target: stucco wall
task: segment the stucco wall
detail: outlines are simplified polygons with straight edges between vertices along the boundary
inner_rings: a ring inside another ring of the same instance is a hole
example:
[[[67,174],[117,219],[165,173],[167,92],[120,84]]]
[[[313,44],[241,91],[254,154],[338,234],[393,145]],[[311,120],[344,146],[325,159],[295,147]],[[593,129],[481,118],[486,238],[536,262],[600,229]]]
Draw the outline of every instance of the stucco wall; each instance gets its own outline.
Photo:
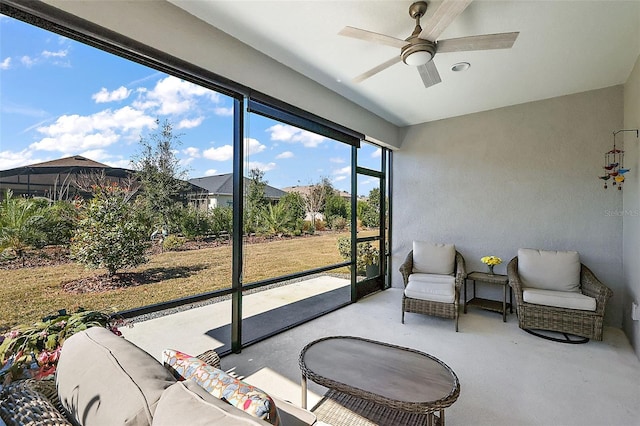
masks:
[[[625,291],[624,298],[625,302],[622,307],[623,319],[623,327],[639,358],[640,358],[640,322],[631,320],[631,302],[640,303],[640,156],[639,141],[633,133],[625,133],[625,165],[631,169],[624,187],[623,212],[623,255]],[[624,129],[640,129],[640,57],[639,55],[632,73],[624,86]]]
[[[486,270],[479,258],[486,255],[497,255],[505,261],[495,271],[506,274],[506,265],[521,247],[579,251],[582,259],[615,293],[607,311],[606,323],[621,326],[622,282],[622,217],[614,214],[622,208],[622,194],[615,189],[604,190],[598,176],[602,170],[604,153],[611,148],[613,130],[621,128],[623,121],[623,86],[608,88],[453,118],[405,128],[401,149],[394,154],[394,209],[393,286],[402,287],[401,277],[397,270],[415,239],[454,243],[466,259],[468,270]]]

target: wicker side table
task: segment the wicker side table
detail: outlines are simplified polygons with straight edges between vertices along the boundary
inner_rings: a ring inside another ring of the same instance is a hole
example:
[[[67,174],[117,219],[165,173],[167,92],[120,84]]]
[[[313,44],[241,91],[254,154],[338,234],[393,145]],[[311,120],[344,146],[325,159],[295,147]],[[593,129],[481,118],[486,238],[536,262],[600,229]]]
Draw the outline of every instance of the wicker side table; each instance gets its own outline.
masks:
[[[508,283],[509,281],[508,276],[499,274],[492,274],[474,271],[467,275],[467,279],[464,283],[464,305],[463,312],[467,314],[467,305],[474,305],[486,310],[502,313],[503,317],[503,322],[506,322],[506,313],[508,307],[511,314],[513,307],[512,298],[512,290]],[[493,300],[476,297],[476,283],[477,281],[491,284],[503,286],[503,298],[502,302]],[[473,297],[467,301],[467,281],[469,280],[473,281]],[[509,301],[507,304],[507,288],[509,288]]]

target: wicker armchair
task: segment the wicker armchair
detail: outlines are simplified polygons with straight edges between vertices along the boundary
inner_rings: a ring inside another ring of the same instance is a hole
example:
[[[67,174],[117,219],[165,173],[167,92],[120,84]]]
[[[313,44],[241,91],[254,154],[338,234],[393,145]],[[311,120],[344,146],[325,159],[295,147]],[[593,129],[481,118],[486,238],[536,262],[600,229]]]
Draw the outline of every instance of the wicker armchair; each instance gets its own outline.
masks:
[[[466,278],[465,262],[463,257],[460,253],[456,251],[455,258],[455,267],[454,271],[455,277],[455,295],[453,303],[445,303],[408,297],[403,292],[402,309],[402,322],[404,325],[404,320],[405,312],[416,313],[455,319],[455,330],[458,331],[459,306],[460,290]],[[413,271],[413,250],[408,253],[404,262],[399,269],[403,277],[405,289],[409,282],[409,278]]]
[[[612,296],[613,292],[596,278],[592,271],[581,263],[580,278],[580,289],[583,294],[596,299],[596,311],[577,310],[529,303],[523,301],[523,286],[518,271],[518,257],[514,257],[509,263],[507,270],[509,281],[516,299],[516,310],[520,328],[526,331],[531,330],[543,330],[559,332],[601,341],[603,334],[603,321],[607,300]]]

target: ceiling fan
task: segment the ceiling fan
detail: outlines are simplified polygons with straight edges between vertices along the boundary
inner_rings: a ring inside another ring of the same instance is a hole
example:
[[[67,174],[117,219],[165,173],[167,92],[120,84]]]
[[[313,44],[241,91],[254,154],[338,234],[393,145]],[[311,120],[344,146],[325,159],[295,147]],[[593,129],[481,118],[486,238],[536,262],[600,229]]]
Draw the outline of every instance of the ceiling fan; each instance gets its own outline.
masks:
[[[355,38],[394,47],[401,49],[400,54],[354,78],[354,82],[359,83],[372,76],[401,61],[408,65],[416,67],[426,88],[442,82],[435,64],[432,60],[436,53],[479,50],[504,49],[512,47],[519,33],[515,32],[482,35],[442,40],[437,40],[438,37],[455,18],[470,4],[472,0],[443,0],[435,11],[426,21],[423,28],[420,24],[420,19],[425,15],[427,8],[427,3],[423,1],[414,2],[409,8],[409,15],[416,20],[416,25],[412,34],[404,40],[386,35],[348,26],[341,30],[338,34],[344,36]]]

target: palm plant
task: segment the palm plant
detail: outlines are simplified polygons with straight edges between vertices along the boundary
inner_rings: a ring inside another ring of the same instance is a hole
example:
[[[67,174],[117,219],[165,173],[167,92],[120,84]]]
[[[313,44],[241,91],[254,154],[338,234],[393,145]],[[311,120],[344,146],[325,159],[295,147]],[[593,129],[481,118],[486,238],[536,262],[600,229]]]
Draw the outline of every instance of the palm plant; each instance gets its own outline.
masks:
[[[261,212],[261,225],[268,234],[273,235],[278,235],[285,234],[291,231],[295,224],[295,220],[287,209],[285,205],[280,203],[274,205],[270,204]]]
[[[10,250],[14,251],[16,256],[23,259],[24,251],[29,246],[28,242],[36,239],[44,232],[37,227],[37,223],[43,219],[43,208],[32,200],[21,198],[14,198],[12,191],[7,190],[4,199],[0,205],[0,251]]]

